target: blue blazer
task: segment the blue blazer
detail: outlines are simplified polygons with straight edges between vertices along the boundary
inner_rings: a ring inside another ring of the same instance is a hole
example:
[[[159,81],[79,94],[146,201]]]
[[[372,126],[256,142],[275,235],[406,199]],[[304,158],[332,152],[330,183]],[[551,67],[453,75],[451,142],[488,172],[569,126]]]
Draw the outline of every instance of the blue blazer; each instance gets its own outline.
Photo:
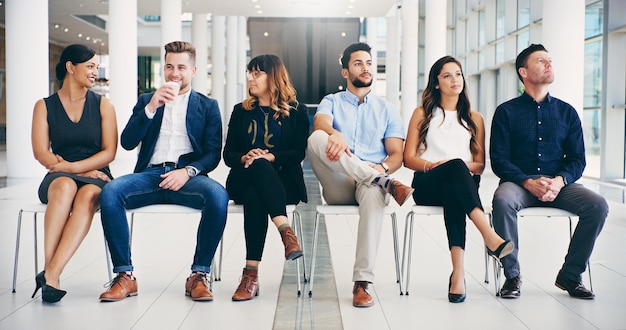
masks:
[[[197,92],[192,90],[189,97],[186,119],[186,127],[193,151],[185,155],[181,155],[177,161],[179,167],[190,165],[198,169],[201,174],[206,174],[216,168],[221,158],[222,138],[222,122],[219,107],[217,101]],[[146,169],[153,154],[163,120],[164,106],[157,108],[155,115],[151,120],[147,117],[144,110],[154,93],[148,93],[140,95],[129,120],[121,135],[121,144],[124,149],[131,150],[141,144],[134,172],[138,173]]]

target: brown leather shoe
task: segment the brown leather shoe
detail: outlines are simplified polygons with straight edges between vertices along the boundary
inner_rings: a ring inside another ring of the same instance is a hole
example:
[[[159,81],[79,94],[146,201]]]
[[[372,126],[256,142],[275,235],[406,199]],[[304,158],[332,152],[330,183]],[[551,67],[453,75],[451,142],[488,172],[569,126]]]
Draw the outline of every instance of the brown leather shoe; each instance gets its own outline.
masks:
[[[401,206],[410,198],[414,190],[414,188],[407,186],[395,179],[390,182],[389,192],[398,204]]]
[[[258,274],[258,270],[253,270],[244,268],[239,285],[232,297],[232,301],[243,301],[250,300],[259,294]]]
[[[127,297],[134,296],[138,295],[138,287],[136,279],[132,279],[131,276],[124,273],[120,273],[113,279],[109,286],[108,290],[103,293],[99,296],[100,301],[109,301],[107,302],[119,301]]]
[[[355,281],[353,289],[353,307],[370,307],[374,305],[374,300],[372,296],[367,291],[369,282],[364,281]]]
[[[302,256],[303,254],[302,248],[298,242],[298,239],[291,227],[288,227],[279,232],[281,236],[285,249],[285,256],[286,260],[293,260],[298,258]]]
[[[202,273],[193,273],[186,279],[185,292],[185,296],[190,296],[192,300],[197,301],[213,301],[213,295],[209,289],[207,275]]]

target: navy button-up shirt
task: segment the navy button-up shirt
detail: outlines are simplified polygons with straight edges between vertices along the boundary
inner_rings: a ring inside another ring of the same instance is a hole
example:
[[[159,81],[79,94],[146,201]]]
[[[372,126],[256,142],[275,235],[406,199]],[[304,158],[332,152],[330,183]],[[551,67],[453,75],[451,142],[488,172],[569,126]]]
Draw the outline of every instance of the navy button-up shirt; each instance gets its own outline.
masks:
[[[490,142],[490,156],[492,169],[502,182],[509,181],[519,184],[532,175],[557,176],[563,176],[569,184],[579,179],[586,165],[583,132],[579,116],[575,109],[569,104],[548,94],[544,101],[538,103],[525,92],[520,96],[501,104],[496,110],[492,122]]]

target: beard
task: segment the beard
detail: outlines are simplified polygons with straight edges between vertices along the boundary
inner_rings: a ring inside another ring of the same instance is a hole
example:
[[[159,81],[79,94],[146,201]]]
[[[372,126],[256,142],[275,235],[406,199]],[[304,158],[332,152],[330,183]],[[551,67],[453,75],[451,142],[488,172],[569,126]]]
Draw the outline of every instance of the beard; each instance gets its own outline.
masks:
[[[369,87],[372,85],[373,79],[371,79],[368,81],[362,81],[358,76],[351,80],[352,85],[357,88],[368,87]]]

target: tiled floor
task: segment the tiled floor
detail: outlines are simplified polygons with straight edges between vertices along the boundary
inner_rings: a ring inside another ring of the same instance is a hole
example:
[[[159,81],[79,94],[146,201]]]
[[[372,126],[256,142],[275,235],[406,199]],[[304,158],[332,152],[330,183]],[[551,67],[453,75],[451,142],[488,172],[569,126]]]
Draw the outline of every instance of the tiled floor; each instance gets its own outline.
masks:
[[[34,288],[33,243],[33,223],[30,214],[24,217],[16,294],[11,292],[17,214],[22,204],[37,202],[36,191],[39,180],[8,180],[6,187],[0,189],[0,291],[0,329],[293,329],[460,329],[626,329],[626,260],[624,256],[626,237],[626,205],[622,204],[624,193],[622,188],[587,182],[588,186],[609,196],[611,212],[592,256],[593,285],[597,298],[592,301],[575,300],[554,286],[554,280],[567,248],[568,239],[567,220],[528,219],[520,222],[522,272],[524,277],[521,299],[506,300],[495,297],[493,283],[484,284],[484,264],[482,242],[476,228],[469,222],[466,262],[467,301],[461,305],[447,302],[447,282],[451,267],[442,218],[416,219],[410,295],[399,295],[393,260],[391,225],[383,225],[376,271],[377,278],[373,291],[377,301],[373,308],[357,309],[351,306],[352,275],[357,219],[353,216],[335,216],[327,218],[328,245],[321,244],[316,270],[315,291],[311,299],[306,293],[297,298],[294,263],[283,261],[281,243],[277,231],[270,227],[260,274],[260,296],[249,302],[232,302],[230,298],[238,283],[244,261],[244,245],[241,215],[230,215],[224,235],[224,257],[221,281],[213,283],[215,301],[206,303],[194,302],[184,296],[184,284],[192,257],[197,220],[191,216],[162,216],[137,218],[133,243],[133,255],[140,295],[115,303],[100,303],[97,299],[108,279],[102,231],[98,216],[94,220],[91,231],[63,274],[61,287],[69,293],[60,303],[53,305],[41,303],[40,293],[33,299],[29,298]],[[320,201],[316,183],[309,184],[310,204],[298,206],[305,223],[305,252],[310,254],[315,204]],[[483,177],[481,192],[485,205],[489,203],[498,180],[490,173]],[[406,205],[398,209],[401,237],[404,230],[404,218],[411,206]],[[117,175],[130,171],[132,164],[115,163],[112,171]],[[219,180],[225,180],[227,169],[222,164],[213,176]],[[405,182],[410,182],[411,172],[403,170],[396,176]],[[41,242],[43,228],[41,218],[38,224]],[[312,182],[314,176],[307,171],[307,179]]]

